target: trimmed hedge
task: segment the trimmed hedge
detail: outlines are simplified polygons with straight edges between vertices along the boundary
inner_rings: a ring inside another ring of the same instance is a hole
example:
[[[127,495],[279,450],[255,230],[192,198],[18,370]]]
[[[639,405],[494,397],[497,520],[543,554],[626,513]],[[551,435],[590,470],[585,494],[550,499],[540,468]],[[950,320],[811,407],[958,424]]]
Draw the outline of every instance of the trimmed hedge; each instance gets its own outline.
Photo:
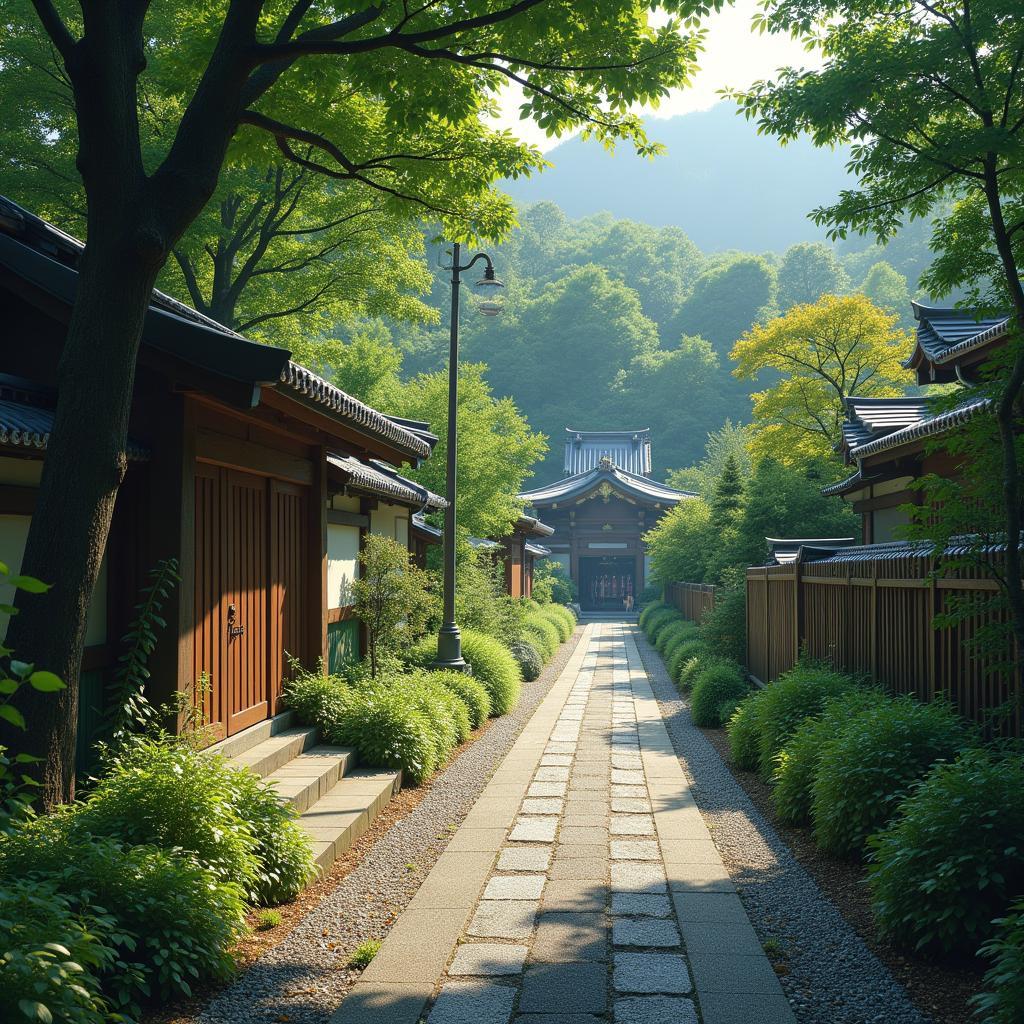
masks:
[[[708,667],[718,659],[710,651],[702,640],[691,640],[683,643],[676,653],[679,665],[675,679],[678,688],[684,692],[689,692],[692,688],[695,677],[704,667]]]
[[[776,757],[772,777],[773,788],[771,796],[774,809],[782,822],[789,825],[804,825],[810,822],[814,783],[823,746],[840,731],[846,722],[863,710],[888,699],[884,692],[875,688],[857,688],[826,702],[820,717],[804,719]]]
[[[638,617],[638,624],[643,631],[647,634],[647,625],[653,615],[661,609],[669,607],[660,598],[643,606]]]
[[[728,701],[740,701],[749,691],[749,687],[739,667],[734,663],[719,661],[699,671],[694,681],[691,703],[691,714],[695,725],[706,727],[719,727],[722,723],[721,717],[723,706]]]
[[[462,634],[462,647],[464,659],[470,664],[474,675],[488,691],[491,701],[493,716],[505,715],[515,707],[520,697],[522,680],[518,664],[508,649],[498,640],[473,630],[464,630]]]
[[[752,692],[741,702],[727,722],[727,730],[732,760],[737,767],[743,770],[752,771],[758,767],[759,757],[759,734],[757,726],[757,699],[760,694]]]
[[[536,613],[531,613],[527,618],[523,627],[523,638],[535,646],[546,662],[555,654],[561,642],[559,631],[553,622]]]
[[[868,840],[873,862],[869,867],[869,885],[879,930],[883,935],[915,948],[972,954],[992,933],[992,923],[1024,889],[1024,754],[971,749],[949,764],[938,764],[901,805],[899,814],[882,832]]]
[[[543,659],[536,646],[526,639],[520,639],[510,645],[509,649],[519,666],[524,681],[532,681],[538,678],[543,668]]]
[[[448,689],[463,702],[468,712],[470,725],[474,729],[479,727],[491,716],[491,701],[488,691],[480,681],[465,673],[450,671],[431,672],[431,676]]]
[[[860,856],[868,837],[892,820],[912,785],[924,776],[936,761],[955,757],[967,738],[965,726],[950,706],[939,701],[923,704],[908,696],[886,700],[849,719],[838,734],[824,744],[813,787],[812,818],[816,842],[824,851],[841,856]]]
[[[567,619],[564,615],[560,614],[553,604],[542,607],[541,611],[534,614],[538,614],[554,625],[558,633],[560,644],[566,642],[571,638],[575,625],[574,620]]]
[[[651,643],[657,647],[659,638],[663,631],[672,624],[684,621],[680,613],[674,608],[666,607],[651,617],[648,623],[647,634]]]
[[[688,639],[696,638],[697,628],[695,624],[685,619],[679,619],[669,623],[660,632],[655,646],[663,658],[667,662],[672,652]]]

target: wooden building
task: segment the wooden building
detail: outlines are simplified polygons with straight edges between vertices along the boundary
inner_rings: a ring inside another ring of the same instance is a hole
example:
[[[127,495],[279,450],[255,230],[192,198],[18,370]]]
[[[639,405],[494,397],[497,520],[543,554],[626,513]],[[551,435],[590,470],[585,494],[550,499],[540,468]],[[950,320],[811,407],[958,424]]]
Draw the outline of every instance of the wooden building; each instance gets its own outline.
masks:
[[[206,688],[205,712],[222,735],[231,735],[276,713],[290,655],[306,665],[337,662],[358,642],[346,596],[365,531],[382,532],[414,548],[410,518],[426,509],[445,507],[443,500],[404,478],[392,467],[427,459],[434,440],[425,425],[390,419],[293,361],[286,350],[249,341],[164,294],[154,291],[139,355],[129,427],[128,470],[117,500],[108,546],[89,618],[81,694],[82,736],[87,740],[101,701],[105,671],[113,664],[145,574],[162,558],[178,558],[182,580],[164,614],[169,624],[152,658],[152,700]],[[0,558],[17,567],[25,541],[53,419],[57,367],[77,284],[81,243],[5,199],[0,199],[0,316],[4,332],[0,358]]]
[[[509,536],[502,539],[502,559],[504,563],[506,591],[511,597],[532,597],[534,565],[537,561],[550,556],[551,550],[540,542],[541,538],[546,539],[552,536],[555,530],[535,517],[522,514],[516,522]]]
[[[649,430],[588,432],[566,429],[564,477],[554,483],[518,495],[554,529],[545,545],[577,585],[583,610],[621,611],[627,597],[637,597],[646,584],[647,564],[643,536],[671,507],[697,495],[675,489],[651,479],[651,439]]]

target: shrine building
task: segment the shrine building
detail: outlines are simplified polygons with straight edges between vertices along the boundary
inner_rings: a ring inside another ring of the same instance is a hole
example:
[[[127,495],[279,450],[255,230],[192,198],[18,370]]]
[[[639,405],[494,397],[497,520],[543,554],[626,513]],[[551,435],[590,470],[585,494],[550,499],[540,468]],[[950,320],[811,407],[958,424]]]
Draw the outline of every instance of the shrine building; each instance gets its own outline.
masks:
[[[665,513],[681,501],[698,496],[651,480],[651,439],[649,430],[579,431],[567,428],[563,479],[518,495],[555,531],[544,543],[551,552],[549,560],[559,562],[578,587],[580,605],[586,611],[622,611],[628,597],[636,598],[647,582],[647,558],[642,537]]]

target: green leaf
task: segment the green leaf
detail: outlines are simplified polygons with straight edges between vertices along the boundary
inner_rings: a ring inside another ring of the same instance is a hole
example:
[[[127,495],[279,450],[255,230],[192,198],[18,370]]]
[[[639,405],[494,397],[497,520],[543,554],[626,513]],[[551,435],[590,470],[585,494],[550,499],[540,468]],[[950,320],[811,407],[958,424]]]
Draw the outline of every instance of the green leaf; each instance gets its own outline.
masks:
[[[6,580],[6,584],[33,594],[42,594],[51,589],[50,585],[30,576],[20,575],[10,577]]]
[[[9,678],[0,679],[0,694],[6,695],[10,695],[16,692],[20,685],[17,681]]]
[[[55,674],[49,671],[41,670],[32,673],[29,677],[28,681],[32,688],[40,692],[55,692],[66,688],[66,684]]]
[[[0,705],[0,718],[19,728],[24,729],[27,727],[23,716],[16,708],[9,704]]]
[[[37,1001],[21,999],[18,1004],[23,1014],[30,1019],[39,1021],[43,1024],[52,1024],[53,1018],[51,1011],[42,1003]]]

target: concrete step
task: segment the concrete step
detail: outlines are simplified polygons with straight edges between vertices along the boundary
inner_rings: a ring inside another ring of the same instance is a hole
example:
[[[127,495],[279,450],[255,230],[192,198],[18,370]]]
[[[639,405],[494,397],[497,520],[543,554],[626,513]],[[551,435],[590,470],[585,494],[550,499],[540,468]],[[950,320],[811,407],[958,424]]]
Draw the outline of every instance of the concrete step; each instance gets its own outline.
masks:
[[[325,871],[350,848],[353,842],[367,830],[375,818],[401,788],[401,771],[358,769],[348,773],[317,801],[302,812],[300,822],[312,839],[315,859],[319,867]]]
[[[231,764],[237,767],[245,767],[264,779],[283,767],[316,744],[318,737],[316,728],[299,726],[287,729],[274,735],[230,758]]]
[[[206,748],[207,753],[220,755],[226,758],[234,758],[272,737],[292,728],[295,723],[294,711],[288,710],[239,732]]]
[[[323,798],[345,777],[356,767],[356,755],[353,750],[338,746],[317,745],[299,754],[267,776],[265,781],[274,786],[281,798],[303,813]]]

